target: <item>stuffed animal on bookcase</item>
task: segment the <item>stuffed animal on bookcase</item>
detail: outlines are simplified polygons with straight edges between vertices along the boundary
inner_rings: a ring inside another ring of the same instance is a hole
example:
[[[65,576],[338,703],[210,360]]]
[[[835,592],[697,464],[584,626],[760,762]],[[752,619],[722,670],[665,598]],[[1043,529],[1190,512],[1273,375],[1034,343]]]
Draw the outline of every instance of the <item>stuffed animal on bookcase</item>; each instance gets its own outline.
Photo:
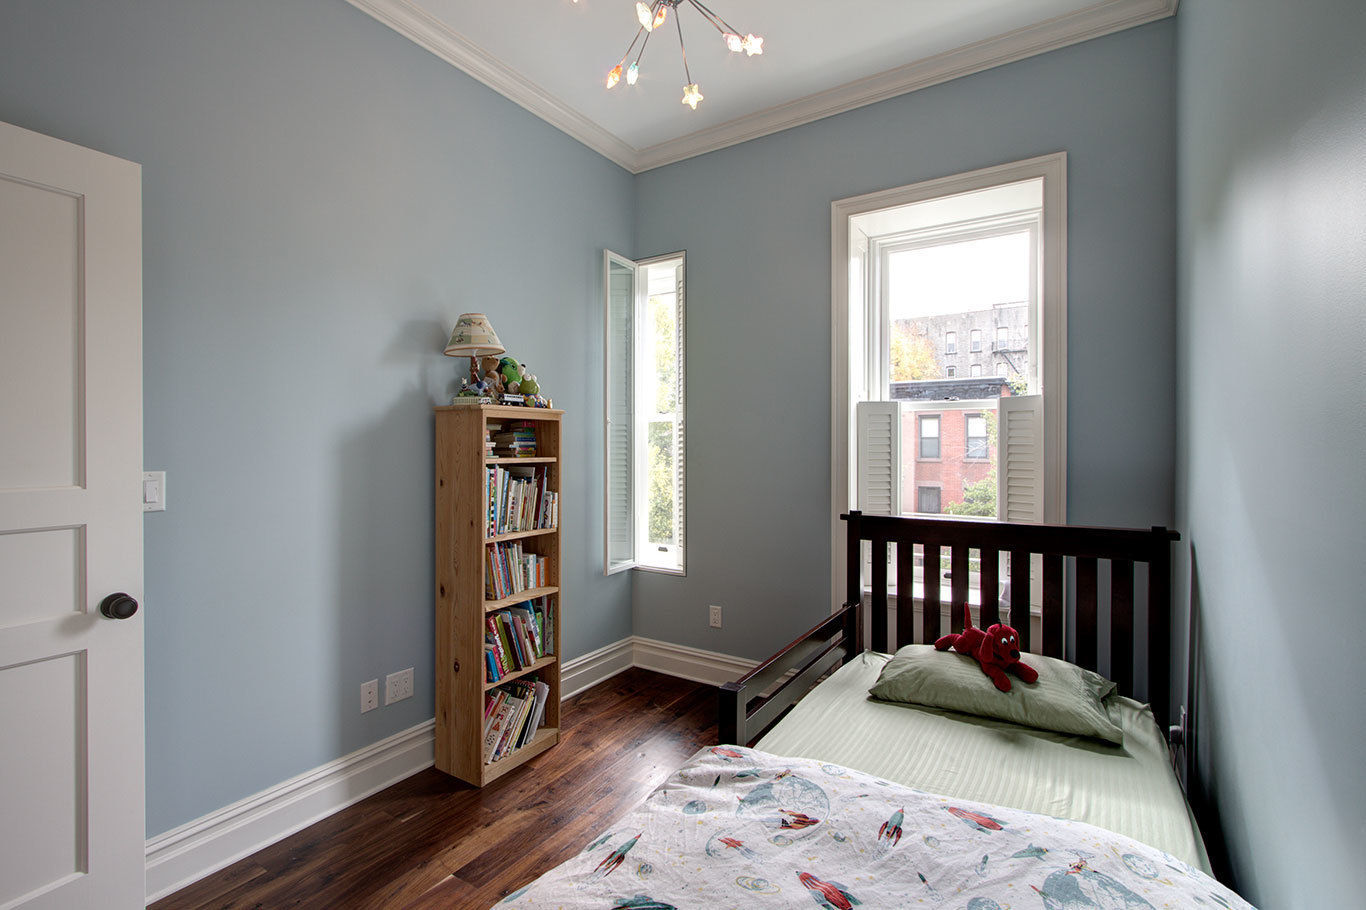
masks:
[[[1019,637],[1014,627],[997,622],[985,630],[973,626],[969,605],[964,603],[965,619],[963,633],[951,633],[940,637],[933,645],[938,651],[945,651],[951,648],[976,659],[985,675],[991,679],[997,689],[1003,692],[1009,692],[1013,686],[1006,673],[1011,672],[1026,683],[1035,683],[1039,677],[1036,670],[1020,661]]]

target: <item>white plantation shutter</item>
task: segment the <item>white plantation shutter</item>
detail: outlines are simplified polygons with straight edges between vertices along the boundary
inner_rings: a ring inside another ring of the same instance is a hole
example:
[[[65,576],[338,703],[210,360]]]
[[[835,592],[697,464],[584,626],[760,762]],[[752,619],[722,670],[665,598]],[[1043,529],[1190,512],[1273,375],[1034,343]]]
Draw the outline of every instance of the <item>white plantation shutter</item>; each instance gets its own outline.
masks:
[[[856,404],[857,463],[857,494],[858,510],[870,514],[899,515],[902,509],[901,480],[901,439],[902,403],[897,401],[863,401]]]
[[[605,560],[604,571],[609,574],[629,567],[634,563],[633,452],[633,319],[638,271],[633,262],[606,251],[604,266],[606,325],[605,363],[605,455],[606,469]]]
[[[1037,523],[1044,521],[1044,481],[1045,477],[1043,399],[1041,395],[1006,396],[1000,399],[999,424],[999,444],[998,513],[1001,520],[1010,522]]]
[[[685,423],[686,411],[686,323],[684,262],[680,261],[676,269],[676,293],[675,314],[676,336],[675,483],[676,524],[675,533],[678,545],[678,568],[684,571],[686,552],[684,544],[686,537],[685,455],[686,451]]]

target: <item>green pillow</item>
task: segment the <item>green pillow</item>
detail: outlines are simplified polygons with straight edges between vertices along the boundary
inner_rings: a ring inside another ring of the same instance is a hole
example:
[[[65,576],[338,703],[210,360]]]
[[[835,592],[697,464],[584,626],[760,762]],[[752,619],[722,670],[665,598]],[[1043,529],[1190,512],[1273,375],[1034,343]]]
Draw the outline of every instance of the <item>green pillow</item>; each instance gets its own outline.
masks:
[[[1028,653],[1023,661],[1039,672],[1038,682],[1029,685],[1010,673],[1011,692],[998,691],[974,658],[952,651],[938,652],[930,645],[909,645],[899,649],[883,669],[869,695],[885,701],[941,708],[1063,733],[1093,737],[1122,745],[1123,732],[1111,717],[1105,700],[1116,688],[1116,684],[1095,673],[1061,660]]]

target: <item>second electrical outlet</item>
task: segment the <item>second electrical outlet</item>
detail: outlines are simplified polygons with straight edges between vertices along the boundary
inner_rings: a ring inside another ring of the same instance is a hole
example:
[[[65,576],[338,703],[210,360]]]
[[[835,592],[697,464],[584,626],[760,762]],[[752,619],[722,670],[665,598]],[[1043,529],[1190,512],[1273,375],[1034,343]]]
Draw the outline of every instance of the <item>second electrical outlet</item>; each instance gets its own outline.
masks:
[[[709,626],[712,628],[722,628],[722,607],[719,605],[709,605]]]
[[[386,676],[385,685],[385,705],[391,704],[397,701],[411,697],[413,693],[413,667]]]

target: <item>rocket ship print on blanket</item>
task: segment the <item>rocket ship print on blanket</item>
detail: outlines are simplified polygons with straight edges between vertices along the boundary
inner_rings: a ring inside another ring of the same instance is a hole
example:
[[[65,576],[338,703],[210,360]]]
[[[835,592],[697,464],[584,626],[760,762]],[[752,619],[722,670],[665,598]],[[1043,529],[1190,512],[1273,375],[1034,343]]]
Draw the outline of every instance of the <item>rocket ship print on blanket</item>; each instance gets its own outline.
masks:
[[[878,837],[878,842],[884,842],[889,846],[895,846],[900,840],[902,833],[902,823],[904,819],[904,809],[898,809],[888,820],[883,823],[879,830]]]
[[[803,872],[797,876],[801,884],[809,890],[818,905],[828,910],[849,910],[861,902],[851,894],[845,886],[836,882],[826,882],[809,873]]]
[[[626,856],[639,840],[641,832],[634,837],[624,843],[599,862],[594,872],[600,872],[604,878],[622,864]]]

